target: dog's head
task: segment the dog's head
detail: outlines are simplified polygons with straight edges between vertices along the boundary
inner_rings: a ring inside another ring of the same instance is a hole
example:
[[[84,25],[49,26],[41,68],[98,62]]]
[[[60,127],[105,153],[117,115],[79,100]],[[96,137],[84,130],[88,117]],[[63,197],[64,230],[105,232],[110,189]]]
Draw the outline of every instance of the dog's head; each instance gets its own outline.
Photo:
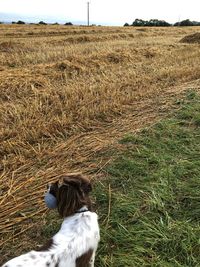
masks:
[[[89,197],[89,193],[92,191],[92,187],[90,181],[86,178],[80,174],[68,174],[60,177],[60,179],[56,182],[49,185],[48,186],[48,196],[53,198],[54,200],[53,207],[58,209],[59,214],[63,217],[66,217],[72,215],[84,206],[86,206],[90,211],[91,207],[91,202]]]

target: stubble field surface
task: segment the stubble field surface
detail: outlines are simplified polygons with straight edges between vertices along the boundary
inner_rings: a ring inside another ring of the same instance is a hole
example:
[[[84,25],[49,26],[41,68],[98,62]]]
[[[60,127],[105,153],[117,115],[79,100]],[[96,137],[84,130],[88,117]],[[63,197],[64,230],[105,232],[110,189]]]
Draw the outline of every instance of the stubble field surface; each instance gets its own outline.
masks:
[[[153,124],[169,114],[174,108],[174,101],[183,95],[185,90],[199,88],[200,58],[199,44],[189,44],[179,42],[183,37],[200,31],[199,27],[175,28],[94,27],[71,27],[56,25],[49,26],[29,25],[0,25],[0,156],[1,160],[0,171],[0,230],[1,234],[0,243],[3,253],[3,261],[18,251],[26,250],[36,243],[38,238],[36,231],[45,224],[46,209],[42,200],[46,184],[55,179],[62,173],[78,171],[85,173],[97,181],[103,177],[102,170],[115,157],[112,153],[113,149],[121,148],[117,141],[128,132],[137,132],[143,128]],[[7,250],[10,245],[14,250]],[[23,233],[31,232],[29,236]]]

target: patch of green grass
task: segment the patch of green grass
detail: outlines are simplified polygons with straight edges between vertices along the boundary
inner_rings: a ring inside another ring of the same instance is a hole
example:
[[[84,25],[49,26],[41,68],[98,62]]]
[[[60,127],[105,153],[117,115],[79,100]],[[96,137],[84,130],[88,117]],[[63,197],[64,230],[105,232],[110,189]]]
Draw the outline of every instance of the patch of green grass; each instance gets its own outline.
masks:
[[[128,134],[119,142],[125,146],[124,152],[116,151],[120,155],[106,170],[107,174],[105,180],[96,184],[95,196],[99,209],[101,232],[101,240],[95,265],[99,267],[109,266],[120,267],[155,266],[159,267],[200,266],[200,126],[200,97],[194,92],[189,92],[177,113],[174,117],[160,122],[152,128],[146,129],[136,135]]]
[[[104,181],[96,182],[94,194],[97,203],[101,232],[101,241],[98,249],[95,263],[95,267],[195,267],[200,266],[200,129],[198,121],[200,110],[200,97],[191,91],[185,100],[177,103],[180,107],[179,111],[172,118],[161,121],[156,125],[137,134],[128,134],[119,142],[125,147],[120,151],[116,151],[117,159],[108,167],[104,170],[106,174]],[[61,222],[57,217],[57,213],[50,212],[45,219],[48,223],[43,226],[41,236],[49,238],[59,229]]]

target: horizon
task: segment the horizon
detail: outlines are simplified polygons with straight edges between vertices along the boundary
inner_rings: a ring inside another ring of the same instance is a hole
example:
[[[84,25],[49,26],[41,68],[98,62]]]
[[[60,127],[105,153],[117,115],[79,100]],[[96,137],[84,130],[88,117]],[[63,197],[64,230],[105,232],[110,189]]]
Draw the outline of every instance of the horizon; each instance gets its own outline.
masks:
[[[200,21],[200,16],[198,11],[200,7],[199,0],[192,0],[188,3],[184,3],[180,0],[168,0],[168,2],[160,3],[160,0],[152,0],[150,4],[149,0],[145,0],[141,3],[135,3],[131,0],[124,0],[123,3],[112,0],[108,1],[104,0],[72,0],[74,1],[66,0],[29,0],[31,1],[22,0],[20,5],[14,0],[0,0],[0,21],[10,22],[17,20],[22,20],[27,23],[36,23],[42,20],[48,23],[56,23],[54,22],[62,23],[71,22],[74,24],[79,23],[87,25],[87,2],[90,2],[90,24],[106,25],[111,26],[121,26],[126,23],[131,24],[136,18],[146,20],[154,19],[163,20],[171,24],[188,19],[192,21]]]
[[[55,16],[53,16],[41,15],[37,17],[35,16],[29,16],[17,14],[12,14],[0,13],[0,21],[1,23],[10,24],[13,22],[22,21],[26,23],[27,24],[35,23],[36,24],[42,21],[48,24],[58,23],[59,24],[64,24],[70,22],[75,26],[82,25],[87,25],[87,21],[69,20],[63,18],[59,18]],[[108,23],[104,22],[102,23],[98,22],[90,21],[90,25],[112,26],[122,26],[126,23],[129,23],[127,24],[131,25],[135,19],[141,19],[145,21],[145,20],[149,20],[151,19],[147,19],[136,17],[138,18],[134,18],[132,22],[128,22],[126,21],[120,25],[121,24],[115,24],[107,22]],[[163,20],[171,24],[172,25],[179,21],[177,21],[171,22],[170,22],[166,20],[162,19],[159,20]],[[185,20],[189,19],[192,23],[193,21],[200,22],[200,21],[194,20],[192,20],[189,18],[182,19]],[[1,17],[5,17],[2,19],[1,21]],[[156,18],[150,18],[153,19],[158,19]],[[181,20],[179,19],[180,22]]]

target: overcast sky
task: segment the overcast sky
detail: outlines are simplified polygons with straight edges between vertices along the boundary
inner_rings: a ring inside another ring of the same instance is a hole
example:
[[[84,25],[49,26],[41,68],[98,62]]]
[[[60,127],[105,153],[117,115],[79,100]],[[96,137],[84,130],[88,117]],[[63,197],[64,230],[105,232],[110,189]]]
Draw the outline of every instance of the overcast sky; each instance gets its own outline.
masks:
[[[183,20],[188,18],[192,20],[200,21],[200,0],[120,0],[91,0],[90,9],[90,14],[91,22],[94,23],[116,25],[122,25],[126,22],[131,23],[137,18],[145,19],[148,20],[152,18],[163,19],[169,22],[173,23],[179,20]],[[52,17],[58,20],[75,21],[86,21],[87,17],[86,7],[87,0],[13,0],[0,0],[0,13],[19,14],[19,15],[35,17],[36,20],[42,16],[45,18]]]

